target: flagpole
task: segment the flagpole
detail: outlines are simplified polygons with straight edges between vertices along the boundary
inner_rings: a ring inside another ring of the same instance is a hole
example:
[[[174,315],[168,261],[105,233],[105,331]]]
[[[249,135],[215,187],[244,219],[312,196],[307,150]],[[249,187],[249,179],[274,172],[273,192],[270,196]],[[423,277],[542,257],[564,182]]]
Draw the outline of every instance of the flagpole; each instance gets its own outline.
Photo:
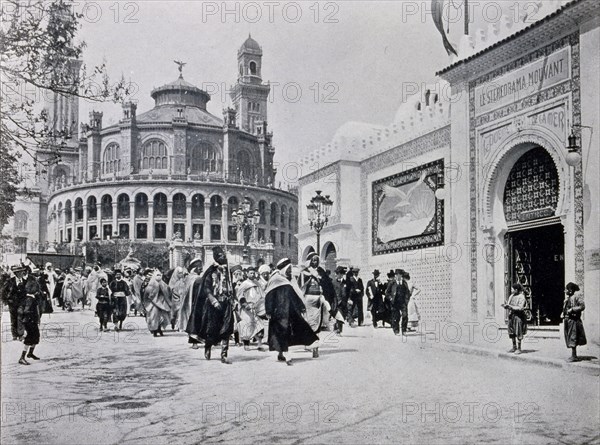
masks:
[[[468,0],[464,0],[464,35],[469,35],[469,13]]]

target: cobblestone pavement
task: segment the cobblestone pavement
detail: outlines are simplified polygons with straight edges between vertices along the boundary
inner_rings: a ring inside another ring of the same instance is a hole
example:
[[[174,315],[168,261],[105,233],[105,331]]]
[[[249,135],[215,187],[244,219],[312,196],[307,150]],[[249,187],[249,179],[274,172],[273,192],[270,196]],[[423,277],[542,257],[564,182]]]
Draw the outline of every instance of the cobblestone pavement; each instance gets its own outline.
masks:
[[[35,352],[42,359],[27,366],[16,364],[23,344],[11,340],[7,313],[2,313],[2,443],[74,444],[185,443],[214,442],[253,443],[266,440],[277,443],[420,443],[424,444],[471,443],[527,444],[532,443],[599,443],[599,378],[516,362],[456,353],[422,346],[419,337],[394,337],[390,329],[374,329],[370,326],[346,330],[341,338],[322,332],[321,356],[316,360],[302,348],[294,348],[289,355],[296,362],[290,367],[276,361],[276,354],[231,347],[232,365],[222,365],[217,358],[206,362],[201,351],[189,349],[184,333],[170,332],[156,339],[145,330],[145,321],[139,317],[128,317],[124,332],[97,332],[97,323],[90,311],[44,315],[41,343]]]

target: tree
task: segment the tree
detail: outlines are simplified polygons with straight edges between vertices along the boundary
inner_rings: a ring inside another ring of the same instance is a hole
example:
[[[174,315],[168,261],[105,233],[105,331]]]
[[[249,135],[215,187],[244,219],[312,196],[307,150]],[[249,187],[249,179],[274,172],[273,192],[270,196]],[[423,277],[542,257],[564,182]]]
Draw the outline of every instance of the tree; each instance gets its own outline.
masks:
[[[104,63],[88,71],[85,65],[81,66],[81,57],[85,47],[85,41],[76,42],[76,35],[81,26],[82,15],[74,12],[73,5],[63,0],[3,0],[0,10],[0,66],[2,85],[0,108],[0,171],[2,178],[0,201],[0,225],[12,215],[19,179],[16,167],[21,153],[28,153],[34,161],[36,168],[49,166],[60,162],[60,151],[77,133],[77,128],[67,124],[56,129],[57,122],[50,122],[48,112],[40,107],[40,99],[52,97],[56,94],[79,97],[98,102],[109,101],[119,102],[127,96],[131,86],[122,79],[111,85]],[[39,161],[35,155],[37,149],[50,150],[49,160]]]

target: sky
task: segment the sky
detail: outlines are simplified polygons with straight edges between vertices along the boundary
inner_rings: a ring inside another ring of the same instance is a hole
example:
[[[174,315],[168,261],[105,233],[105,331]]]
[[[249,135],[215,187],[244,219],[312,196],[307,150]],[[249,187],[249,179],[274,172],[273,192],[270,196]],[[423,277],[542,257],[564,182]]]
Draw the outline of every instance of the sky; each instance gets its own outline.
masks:
[[[268,113],[268,119],[278,162],[294,160],[331,141],[337,129],[347,121],[358,121],[389,126],[403,100],[403,92],[420,85],[436,82],[435,72],[451,64],[429,13],[431,1],[246,2],[164,1],[100,1],[75,4],[75,9],[83,15],[80,36],[87,44],[83,61],[90,67],[105,61],[112,78],[116,80],[122,75],[135,84],[139,114],[152,108],[151,89],[177,79],[178,72],[173,60],[186,61],[183,74],[187,81],[208,91],[212,96],[207,110],[221,119],[223,107],[229,102],[227,92],[237,79],[237,51],[250,33],[263,49],[262,78],[272,84]],[[122,112],[118,104],[92,104],[84,102],[80,106],[80,120],[85,123],[91,108],[104,111],[104,126],[118,121]],[[451,25],[451,40],[457,41],[463,23],[456,19]],[[455,5],[460,6],[462,0],[454,0]]]

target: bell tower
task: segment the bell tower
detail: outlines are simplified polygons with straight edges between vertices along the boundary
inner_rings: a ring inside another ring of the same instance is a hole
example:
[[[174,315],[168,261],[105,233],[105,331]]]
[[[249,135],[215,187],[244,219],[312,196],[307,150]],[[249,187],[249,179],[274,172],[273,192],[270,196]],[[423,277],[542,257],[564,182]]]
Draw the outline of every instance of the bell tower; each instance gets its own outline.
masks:
[[[270,90],[270,85],[263,83],[261,75],[262,65],[262,49],[258,43],[249,35],[248,39],[245,41],[238,51],[238,78],[237,83],[232,89],[230,95],[235,108],[237,112],[238,122],[238,127],[242,130],[256,135],[257,122],[267,121],[267,100]]]

